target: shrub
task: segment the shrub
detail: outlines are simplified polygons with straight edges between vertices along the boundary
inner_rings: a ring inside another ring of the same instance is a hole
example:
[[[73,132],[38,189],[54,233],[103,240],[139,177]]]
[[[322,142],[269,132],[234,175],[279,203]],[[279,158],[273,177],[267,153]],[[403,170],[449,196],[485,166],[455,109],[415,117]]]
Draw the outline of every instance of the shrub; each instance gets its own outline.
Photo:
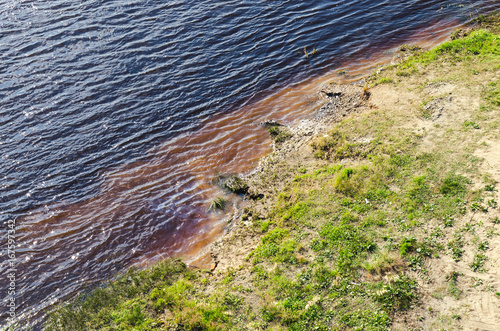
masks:
[[[208,211],[224,210],[227,204],[227,200],[225,198],[221,197],[216,197],[211,203],[209,209],[208,207]]]
[[[244,194],[248,193],[249,187],[247,183],[243,179],[236,175],[232,174],[233,175],[222,176],[218,176],[217,181],[218,185],[223,189],[230,192],[238,194]]]

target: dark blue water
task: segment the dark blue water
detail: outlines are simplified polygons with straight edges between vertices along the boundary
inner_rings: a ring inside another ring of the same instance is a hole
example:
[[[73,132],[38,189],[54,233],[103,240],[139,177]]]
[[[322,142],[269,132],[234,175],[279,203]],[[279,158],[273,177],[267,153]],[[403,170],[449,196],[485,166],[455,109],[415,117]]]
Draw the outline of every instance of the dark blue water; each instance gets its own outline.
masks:
[[[188,220],[196,223],[207,216],[203,204],[211,191],[199,177],[201,167],[213,167],[211,163],[186,168],[182,166],[203,157],[209,151],[205,137],[189,138],[215,118],[220,121],[240,109],[251,109],[253,104],[287,87],[335,69],[351,60],[360,60],[399,44],[429,26],[444,27],[456,26],[476,16],[500,8],[496,1],[278,1],[198,1],[180,0],[158,1],[10,1],[0,0],[0,185],[1,257],[0,301],[7,297],[7,220],[16,220],[17,315],[38,325],[43,310],[56,300],[73,295],[84,285],[102,280],[150,253],[174,247],[187,238],[179,230]],[[214,131],[213,146],[232,137],[238,130],[220,124]],[[319,52],[309,59],[299,53],[305,47]],[[6,308],[0,307],[1,325],[6,323]],[[110,223],[120,219],[120,226]]]

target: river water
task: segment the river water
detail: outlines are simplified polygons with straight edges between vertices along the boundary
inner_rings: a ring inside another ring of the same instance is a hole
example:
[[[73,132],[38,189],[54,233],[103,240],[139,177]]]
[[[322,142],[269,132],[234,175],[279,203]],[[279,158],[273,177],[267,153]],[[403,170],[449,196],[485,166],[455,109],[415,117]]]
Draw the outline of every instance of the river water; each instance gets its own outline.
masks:
[[[23,326],[39,329],[45,312],[54,304],[133,265],[145,265],[169,256],[182,256],[200,266],[208,264],[207,245],[220,236],[228,214],[206,213],[210,200],[223,192],[211,183],[218,173],[248,173],[270,149],[270,139],[259,123],[269,118],[289,124],[307,116],[318,103],[313,96],[323,82],[340,79],[337,71],[346,70],[347,80],[354,80],[369,72],[375,65],[389,61],[396,46],[409,41],[430,47],[444,40],[453,29],[477,16],[500,8],[498,1],[412,1],[352,0],[308,1],[262,0],[242,1],[170,0],[166,1],[100,0],[65,1],[0,0],[0,260],[0,327],[7,325],[10,279],[6,274],[14,272],[16,315]],[[307,59],[303,53],[304,48],[318,52]],[[8,239],[16,243],[9,252]]]

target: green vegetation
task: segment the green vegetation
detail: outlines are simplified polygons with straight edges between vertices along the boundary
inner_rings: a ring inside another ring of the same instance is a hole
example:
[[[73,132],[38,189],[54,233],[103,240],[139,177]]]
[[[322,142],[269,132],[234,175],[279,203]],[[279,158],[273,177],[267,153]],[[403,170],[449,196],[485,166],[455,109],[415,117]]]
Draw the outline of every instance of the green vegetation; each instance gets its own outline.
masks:
[[[303,48],[303,52],[299,52],[299,53],[304,54],[306,58],[310,58],[308,57],[314,55],[318,52],[317,51],[315,48],[310,52],[307,51],[307,47],[306,46]]]
[[[211,203],[209,208],[208,211],[211,211],[224,210],[227,204],[227,200],[225,198],[221,197],[216,197]]]
[[[373,86],[379,85],[382,84],[386,84],[394,82],[392,81],[394,80],[390,77],[380,77],[374,82]],[[402,72],[399,72],[398,75],[400,75],[404,76],[406,74]]]
[[[471,113],[467,120],[459,119],[445,128],[436,123],[429,125],[439,133],[432,136],[408,126],[410,120],[431,123],[432,108],[427,115],[396,110],[373,110],[350,117],[335,125],[330,133],[313,141],[314,165],[300,166],[290,175],[294,178],[279,192],[269,214],[256,216],[249,207],[241,219],[252,220],[259,241],[238,270],[230,269],[218,276],[201,270],[189,270],[180,261],[166,261],[146,270],[130,271],[103,287],[85,294],[51,313],[46,328],[50,330],[388,330],[401,312],[413,309],[421,303],[419,286],[428,280],[427,262],[444,257],[478,272],[487,271],[489,242],[479,236],[484,232],[488,239],[497,233],[473,217],[483,215],[498,207],[492,196],[496,192],[495,182],[479,171],[480,159],[473,154],[486,131],[496,136],[500,88],[475,74],[500,69],[500,44],[498,36],[479,29],[427,52],[418,52],[404,61],[368,78],[371,86],[390,82],[396,86],[404,79],[421,79],[428,70],[454,65],[456,70],[447,70],[439,75],[441,81],[465,82],[481,89],[481,107]],[[458,286],[463,274],[454,271],[446,276],[447,289],[435,296],[451,295],[459,301],[462,292]],[[273,125],[268,131],[280,143],[291,136],[288,131]],[[415,108],[444,100],[423,95],[414,104]],[[410,87],[420,91],[433,82],[426,80]],[[215,199],[210,209],[223,209],[226,202]],[[277,174],[269,174],[265,181],[272,183]],[[449,320],[460,321],[460,315],[453,314]],[[466,250],[476,252],[472,259],[465,254]],[[500,220],[489,218],[495,226]]]
[[[474,257],[473,261],[470,265],[470,266],[473,271],[480,272],[485,272],[486,270],[484,267],[485,261],[487,260],[487,256],[482,253],[477,253]]]
[[[279,126],[270,126],[269,128],[268,126],[268,131],[271,136],[276,143],[282,143],[292,137],[292,134],[286,129]]]
[[[235,313],[239,312],[241,300],[237,295],[226,292],[202,297],[193,297],[197,288],[206,287],[207,283],[204,272],[187,269],[185,264],[177,260],[169,260],[160,263],[149,269],[141,270],[131,270],[116,279],[105,287],[80,296],[70,304],[51,313],[46,326],[47,330],[156,330],[165,329],[166,325],[165,320],[170,317],[169,324],[176,329],[185,330],[218,330],[222,324],[230,330],[231,318],[230,311]]]
[[[459,272],[454,271],[452,272],[446,276],[446,280],[448,281],[449,285],[449,292],[454,298],[458,300],[463,292],[458,288],[458,281],[459,277],[463,276],[463,274]]]
[[[426,66],[439,64],[443,65],[454,66],[460,63],[466,62],[473,64],[470,69],[472,74],[477,74],[486,67],[495,68],[500,64],[500,41],[497,35],[485,30],[475,30],[464,38],[457,39],[444,43],[430,51],[425,52],[413,51],[413,55],[401,63],[390,66],[385,70],[377,74],[371,76],[368,81],[371,86],[387,83],[397,82],[401,81],[401,77],[405,77],[418,73]],[[499,104],[499,90],[495,81],[489,87],[487,98],[498,107]]]
[[[215,181],[215,185],[216,184],[226,191],[237,194],[244,194],[248,193],[249,187],[245,180],[236,175],[232,174],[233,175],[222,176],[224,175],[218,175]]]

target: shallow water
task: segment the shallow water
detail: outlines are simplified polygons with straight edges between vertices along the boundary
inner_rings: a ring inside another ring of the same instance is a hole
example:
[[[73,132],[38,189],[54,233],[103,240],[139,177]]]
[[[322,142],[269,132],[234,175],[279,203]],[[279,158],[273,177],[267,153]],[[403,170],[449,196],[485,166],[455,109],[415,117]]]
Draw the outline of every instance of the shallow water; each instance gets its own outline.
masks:
[[[171,255],[184,255],[202,265],[206,262],[206,246],[221,234],[227,215],[206,213],[210,199],[222,192],[210,183],[217,173],[248,173],[271,148],[267,132],[257,124],[272,118],[289,124],[308,115],[317,104],[314,94],[323,82],[340,79],[336,70],[347,70],[347,80],[355,80],[368,72],[374,65],[390,61],[392,49],[401,43],[416,42],[428,47],[444,40],[453,29],[473,17],[500,8],[496,1],[321,1],[310,4],[293,1],[225,1],[214,3],[207,1],[0,1],[0,212],[2,246],[1,275],[7,272],[7,220],[16,220],[16,314],[38,328],[44,310],[52,304],[131,265],[143,265]],[[4,276],[0,281],[0,298],[6,304],[8,281]],[[319,51],[308,59],[300,52],[305,47]],[[1,307],[3,325],[7,310]]]

